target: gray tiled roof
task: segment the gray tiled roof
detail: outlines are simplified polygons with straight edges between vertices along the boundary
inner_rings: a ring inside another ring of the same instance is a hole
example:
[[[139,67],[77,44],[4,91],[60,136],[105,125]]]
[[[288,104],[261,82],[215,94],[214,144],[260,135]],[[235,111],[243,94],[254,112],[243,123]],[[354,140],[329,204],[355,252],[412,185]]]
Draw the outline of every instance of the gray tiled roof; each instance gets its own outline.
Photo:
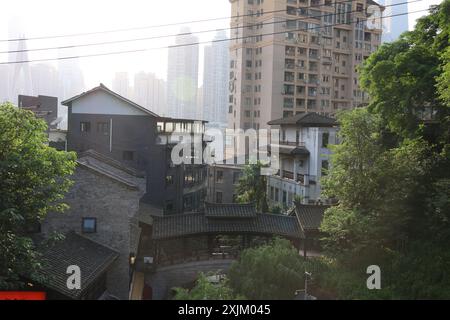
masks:
[[[132,190],[138,190],[144,186],[143,174],[131,168],[127,167],[120,163],[93,150],[88,150],[79,154],[77,161],[78,165],[110,179]],[[139,186],[141,182],[142,186]]]
[[[185,214],[160,217],[155,217],[153,224],[153,239],[157,240],[174,238],[205,233],[248,233],[287,236],[293,238],[302,238],[303,234],[301,230],[296,217],[292,217],[280,215],[266,214],[256,214],[255,218],[243,219],[219,219],[209,218],[201,213],[193,213],[191,214]]]
[[[329,206],[321,205],[307,205],[297,204],[296,206],[295,213],[301,226],[303,230],[318,231],[322,222],[324,215],[325,210],[329,208]]]
[[[45,279],[43,285],[73,299],[77,299],[81,297],[90,284],[106,270],[114,261],[119,256],[118,252],[73,232],[70,232],[65,235],[65,239],[57,242],[53,245],[49,247],[39,249],[43,256],[43,268],[40,273]],[[66,284],[69,275],[66,272],[69,265],[76,265],[80,267],[81,273],[81,289],[69,290]]]
[[[213,218],[252,218],[256,217],[256,210],[254,204],[225,204],[209,203],[205,203],[205,216]]]
[[[332,118],[320,115],[316,113],[312,112],[302,112],[290,117],[283,118],[274,120],[268,122],[269,125],[298,125],[308,127],[321,127],[336,126],[336,120]]]

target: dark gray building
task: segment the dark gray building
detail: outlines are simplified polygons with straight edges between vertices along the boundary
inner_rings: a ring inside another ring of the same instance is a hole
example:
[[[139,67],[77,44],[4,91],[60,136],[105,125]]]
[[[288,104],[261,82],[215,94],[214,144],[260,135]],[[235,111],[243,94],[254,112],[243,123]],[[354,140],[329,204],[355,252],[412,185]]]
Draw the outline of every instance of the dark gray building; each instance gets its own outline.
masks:
[[[180,141],[172,137],[199,136],[203,140],[204,122],[192,120],[164,118],[123,97],[101,84],[95,88],[62,102],[68,109],[68,150],[72,151],[81,152],[92,149],[135,169],[146,172],[147,178],[147,194],[143,197],[142,202],[160,209],[165,213],[170,214],[193,210],[199,207],[206,196],[206,166],[202,164],[195,165],[191,164],[174,165],[171,159],[172,148]]]
[[[62,104],[68,107],[68,132],[67,136],[68,150],[72,151],[81,152],[92,149],[109,157],[140,170],[145,171],[150,162],[156,137],[156,123],[158,116],[152,112],[121,96],[110,90],[101,83],[99,86],[62,102]]]
[[[34,96],[18,95],[18,104],[20,108],[31,111],[34,113],[37,118],[44,120],[47,124],[47,130],[49,145],[59,150],[66,150],[66,131],[59,128],[62,118],[58,116],[58,98],[56,97],[39,95],[40,96]]]
[[[215,164],[208,167],[208,185],[207,198],[208,202],[219,203],[236,203],[237,199],[236,188],[243,171],[243,165],[233,165],[219,164]]]
[[[40,95],[36,96],[18,95],[18,107],[24,109],[29,110],[35,113],[36,117],[43,119],[47,124],[49,130],[58,128],[56,122],[58,115],[58,101],[57,97],[45,96]]]

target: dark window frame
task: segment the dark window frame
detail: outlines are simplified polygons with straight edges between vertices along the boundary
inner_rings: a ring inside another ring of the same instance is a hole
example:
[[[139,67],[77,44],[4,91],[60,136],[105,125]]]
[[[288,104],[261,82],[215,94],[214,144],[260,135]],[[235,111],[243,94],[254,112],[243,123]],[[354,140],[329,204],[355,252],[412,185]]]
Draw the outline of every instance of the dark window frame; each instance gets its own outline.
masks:
[[[100,133],[105,135],[109,135],[109,123],[107,122],[97,122],[97,133]]]
[[[216,194],[216,203],[220,203],[219,204],[223,203],[223,192],[219,191],[217,191]],[[218,195],[220,195],[220,201],[219,201],[218,197],[219,199]]]
[[[80,132],[82,132],[89,133],[91,128],[91,123],[88,121],[81,121],[80,124]]]
[[[222,170],[217,170],[216,177],[216,183],[223,183],[224,179],[224,171]]]
[[[327,148],[328,144],[329,146],[330,133],[328,132],[324,132],[322,135],[322,148]]]

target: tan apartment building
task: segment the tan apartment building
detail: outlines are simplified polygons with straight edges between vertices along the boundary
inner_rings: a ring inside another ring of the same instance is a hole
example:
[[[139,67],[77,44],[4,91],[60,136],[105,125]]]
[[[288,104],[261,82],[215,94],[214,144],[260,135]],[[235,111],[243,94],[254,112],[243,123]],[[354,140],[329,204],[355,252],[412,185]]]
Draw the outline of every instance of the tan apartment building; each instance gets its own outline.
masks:
[[[367,96],[360,90],[357,68],[381,43],[381,27],[366,24],[371,12],[381,12],[384,8],[371,0],[230,0],[232,5],[228,115],[228,128],[257,129],[268,128],[267,123],[271,120],[294,115],[300,112],[315,112],[325,116],[332,116],[339,110],[357,107],[367,102]]]

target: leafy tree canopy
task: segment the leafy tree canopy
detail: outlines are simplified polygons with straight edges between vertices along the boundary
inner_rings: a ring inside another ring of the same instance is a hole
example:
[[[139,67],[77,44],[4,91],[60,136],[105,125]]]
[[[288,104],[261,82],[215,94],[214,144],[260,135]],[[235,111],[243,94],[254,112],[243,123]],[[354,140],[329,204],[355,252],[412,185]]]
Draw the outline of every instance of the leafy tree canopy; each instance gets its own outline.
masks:
[[[257,210],[264,212],[268,212],[267,197],[266,192],[267,184],[267,180],[265,175],[261,175],[261,169],[263,166],[259,161],[255,164],[250,164],[246,166],[243,171],[243,174],[239,181],[238,185],[236,189],[238,194],[238,201],[242,203],[255,203]]]
[[[183,288],[175,288],[175,294],[174,299],[177,300],[242,300],[246,299],[242,296],[236,295],[233,291],[229,286],[228,281],[226,277],[219,282],[218,283],[214,283],[210,281],[209,277],[214,277],[219,276],[214,274],[206,275],[204,273],[200,273],[199,277],[196,282],[195,286],[190,290]]]
[[[32,112],[17,108],[7,103],[0,106],[0,251],[0,288],[15,288],[21,284],[20,276],[26,276],[32,278],[39,267],[39,257],[28,234],[29,229],[44,218],[49,211],[60,212],[67,207],[62,201],[71,184],[69,177],[73,172],[75,167],[75,154],[58,151],[48,146],[48,141],[45,122],[36,118]]]
[[[238,261],[231,266],[229,273],[230,285],[233,290],[240,293],[250,299],[293,299],[296,291],[304,288],[304,277],[305,265],[303,259],[289,241],[282,239],[275,239],[272,243],[255,248],[246,249],[242,253]]]

